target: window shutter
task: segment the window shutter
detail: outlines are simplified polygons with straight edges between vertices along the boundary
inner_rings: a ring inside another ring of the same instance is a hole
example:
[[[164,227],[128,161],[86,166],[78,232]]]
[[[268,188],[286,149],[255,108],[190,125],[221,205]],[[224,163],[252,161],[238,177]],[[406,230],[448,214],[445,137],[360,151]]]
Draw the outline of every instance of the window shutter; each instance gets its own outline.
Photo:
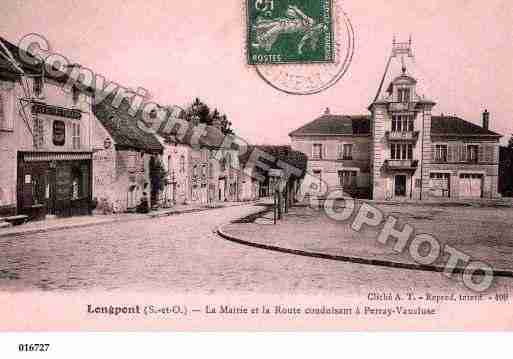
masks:
[[[494,146],[489,144],[486,145],[482,147],[485,147],[485,155],[484,153],[485,162],[490,163],[494,162]]]
[[[453,162],[455,160],[454,155],[454,145],[452,144],[448,144],[447,147],[447,161],[449,162]]]
[[[461,154],[460,161],[462,162],[466,162],[467,160],[467,145],[465,144],[461,144]]]
[[[479,145],[478,148],[478,162],[483,163],[481,162],[485,162],[484,149],[484,145]]]

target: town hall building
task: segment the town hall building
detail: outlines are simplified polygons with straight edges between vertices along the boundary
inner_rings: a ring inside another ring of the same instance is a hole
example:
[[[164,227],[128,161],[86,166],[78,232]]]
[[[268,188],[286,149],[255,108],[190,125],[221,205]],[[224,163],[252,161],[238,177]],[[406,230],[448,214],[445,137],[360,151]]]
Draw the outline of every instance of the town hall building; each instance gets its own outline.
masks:
[[[305,153],[308,157],[308,172],[326,183],[330,190],[343,190],[347,195],[378,200],[407,199],[421,200],[438,199],[498,198],[498,184],[499,141],[502,136],[489,129],[490,114],[486,109],[482,114],[482,126],[478,125],[455,116],[434,116],[432,112],[437,103],[421,92],[421,79],[416,77],[410,41],[405,43],[393,43],[393,49],[376,95],[369,107],[370,114],[353,116],[331,114],[328,108],[319,118],[290,133],[293,149]]]

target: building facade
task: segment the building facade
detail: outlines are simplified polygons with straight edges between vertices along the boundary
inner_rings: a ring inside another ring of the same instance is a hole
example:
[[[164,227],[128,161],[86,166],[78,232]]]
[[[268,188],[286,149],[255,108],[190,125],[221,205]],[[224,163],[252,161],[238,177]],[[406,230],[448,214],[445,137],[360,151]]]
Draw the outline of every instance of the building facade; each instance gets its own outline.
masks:
[[[0,211],[2,215],[23,214],[33,218],[41,218],[47,214],[63,216],[90,213],[92,194],[92,154],[91,131],[95,118],[91,105],[91,91],[75,89],[65,90],[66,75],[55,77],[45,74],[42,66],[24,64],[19,57],[19,48],[0,38],[12,59],[10,60],[0,59],[0,161],[2,165],[2,173],[0,177]]]
[[[136,211],[142,201],[146,201],[150,208],[156,204],[156,193],[160,189],[154,189],[155,181],[152,175],[156,166],[160,166],[163,147],[156,137],[139,129],[136,123],[137,119],[128,115],[126,109],[128,104],[124,102],[116,109],[109,105],[107,99],[103,102],[95,105],[94,110],[97,119],[94,123],[92,136],[93,148],[93,194],[98,204],[98,210],[105,213],[116,212]]]
[[[486,110],[482,115],[482,127],[455,116],[435,116],[431,114],[436,104],[422,93],[421,82],[415,75],[415,66],[411,58],[411,43],[395,43],[376,95],[369,108],[370,115],[352,116],[331,115],[328,110],[321,117],[290,133],[293,149],[304,152],[308,157],[308,172],[326,183],[329,190],[341,190],[351,196],[372,198],[378,200],[403,199],[435,199],[498,198],[499,135],[489,129],[490,115]]]

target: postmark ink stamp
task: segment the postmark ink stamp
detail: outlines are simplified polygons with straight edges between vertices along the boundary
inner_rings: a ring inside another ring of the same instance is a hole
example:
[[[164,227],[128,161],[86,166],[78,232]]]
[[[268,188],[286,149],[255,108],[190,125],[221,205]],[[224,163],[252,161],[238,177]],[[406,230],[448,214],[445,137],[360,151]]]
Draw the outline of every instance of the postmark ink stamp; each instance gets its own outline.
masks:
[[[258,64],[318,63],[333,62],[334,58],[334,49],[332,25],[332,0],[247,0],[247,27],[248,39],[247,44],[248,62],[253,65]]]
[[[319,93],[335,85],[349,69],[355,51],[355,39],[354,30],[348,15],[343,11],[340,0],[246,0],[245,5],[246,45],[246,57],[248,66],[253,67],[257,75],[270,86],[285,93],[295,95],[309,95]]]

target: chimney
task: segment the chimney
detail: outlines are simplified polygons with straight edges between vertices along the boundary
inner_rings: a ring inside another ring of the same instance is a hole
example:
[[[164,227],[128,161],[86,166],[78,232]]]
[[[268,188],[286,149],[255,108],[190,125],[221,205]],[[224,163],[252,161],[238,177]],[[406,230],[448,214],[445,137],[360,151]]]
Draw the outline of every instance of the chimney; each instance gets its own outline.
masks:
[[[489,124],[490,114],[486,108],[482,115],[482,120],[483,122],[482,127],[487,130],[489,129]]]

